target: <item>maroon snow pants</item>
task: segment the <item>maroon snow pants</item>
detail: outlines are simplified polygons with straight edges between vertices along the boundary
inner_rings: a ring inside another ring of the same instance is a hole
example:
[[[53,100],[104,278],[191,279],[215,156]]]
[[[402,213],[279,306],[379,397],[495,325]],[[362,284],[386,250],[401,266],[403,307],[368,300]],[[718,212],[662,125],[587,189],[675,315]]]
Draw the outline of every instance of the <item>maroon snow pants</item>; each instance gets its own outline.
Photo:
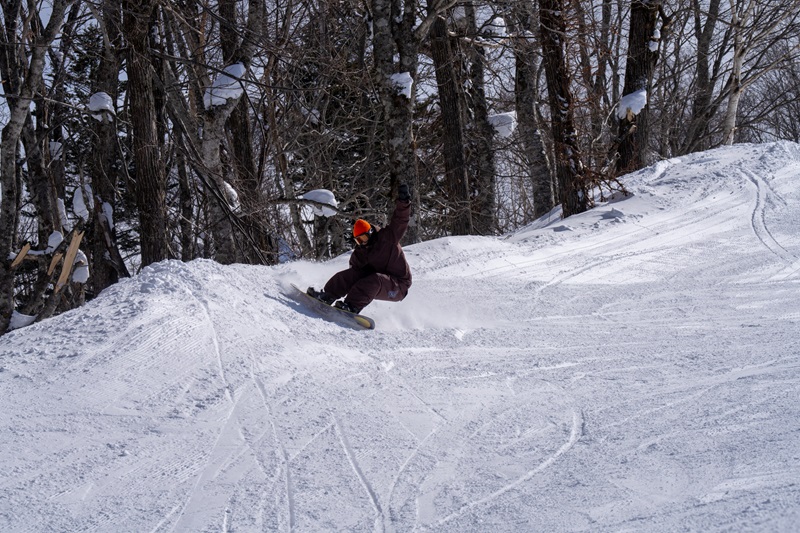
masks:
[[[355,307],[362,309],[374,300],[400,301],[407,295],[408,287],[403,287],[392,277],[385,274],[373,273],[365,273],[360,270],[350,268],[334,275],[327,283],[324,288],[324,292],[337,299],[346,296],[345,301]]]

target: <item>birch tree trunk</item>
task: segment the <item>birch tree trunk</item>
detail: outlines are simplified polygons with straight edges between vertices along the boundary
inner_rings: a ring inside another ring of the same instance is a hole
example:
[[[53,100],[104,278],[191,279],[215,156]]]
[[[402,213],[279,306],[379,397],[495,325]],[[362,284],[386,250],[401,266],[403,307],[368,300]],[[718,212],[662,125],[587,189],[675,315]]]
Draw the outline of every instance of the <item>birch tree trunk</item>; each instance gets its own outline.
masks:
[[[750,0],[740,13],[736,0],[730,0],[731,16],[731,26],[733,33],[733,56],[729,86],[729,94],[727,108],[722,122],[723,140],[723,145],[732,145],[734,141],[739,103],[744,89],[742,81],[742,74],[744,62],[748,51],[744,41],[744,27],[752,16],[756,4],[755,0]]]

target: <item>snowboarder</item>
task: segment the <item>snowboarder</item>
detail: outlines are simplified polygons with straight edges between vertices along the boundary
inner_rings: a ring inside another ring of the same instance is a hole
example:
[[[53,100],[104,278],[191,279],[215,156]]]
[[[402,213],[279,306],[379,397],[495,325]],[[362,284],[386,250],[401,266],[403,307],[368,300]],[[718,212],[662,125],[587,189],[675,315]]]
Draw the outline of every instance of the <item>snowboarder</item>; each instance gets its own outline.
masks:
[[[363,219],[358,219],[353,226],[353,235],[356,245],[349,262],[349,268],[336,274],[327,282],[321,292],[309,286],[307,293],[311,296],[336,307],[357,314],[375,299],[396,302],[404,299],[412,282],[412,278],[409,266],[399,242],[405,233],[409,223],[411,194],[407,184],[400,184],[398,191],[398,196],[391,220],[385,228],[378,228]]]

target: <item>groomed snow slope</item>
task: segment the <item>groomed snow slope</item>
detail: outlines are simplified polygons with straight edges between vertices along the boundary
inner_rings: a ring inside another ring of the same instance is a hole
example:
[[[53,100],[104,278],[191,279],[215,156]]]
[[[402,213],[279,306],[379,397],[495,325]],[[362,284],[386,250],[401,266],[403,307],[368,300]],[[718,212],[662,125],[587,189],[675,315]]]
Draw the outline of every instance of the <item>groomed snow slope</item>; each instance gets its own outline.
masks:
[[[378,322],[375,332],[351,331],[319,319],[283,295],[289,283],[318,286],[346,264],[347,256],[322,264],[299,262],[274,267],[224,266],[205,261],[160,263],[111,288],[85,307],[0,337],[0,531],[159,531],[492,531],[797,531],[800,511],[800,145],[739,145],[661,163],[625,178],[632,194],[568,219],[540,223],[507,238],[447,238],[407,247],[415,284],[402,304],[375,303],[364,310]]]

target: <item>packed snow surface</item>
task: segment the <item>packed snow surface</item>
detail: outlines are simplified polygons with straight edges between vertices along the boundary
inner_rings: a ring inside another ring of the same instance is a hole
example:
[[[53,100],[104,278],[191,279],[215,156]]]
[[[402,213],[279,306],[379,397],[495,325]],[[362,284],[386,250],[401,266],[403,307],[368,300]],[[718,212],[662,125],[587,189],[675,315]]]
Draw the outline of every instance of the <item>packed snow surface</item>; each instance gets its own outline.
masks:
[[[0,337],[0,531],[308,531],[492,531],[798,531],[800,509],[800,145],[734,146],[663,162],[625,178],[630,194],[563,221],[551,217],[510,236],[446,238],[406,247],[415,282],[405,302],[372,304],[363,311],[377,321],[376,331],[355,331],[324,321],[284,295],[289,283],[318,286],[347,263],[347,255],[325,263],[293,262],[274,267],[224,266],[207,261],[159,263],[107,290],[84,307]]]

